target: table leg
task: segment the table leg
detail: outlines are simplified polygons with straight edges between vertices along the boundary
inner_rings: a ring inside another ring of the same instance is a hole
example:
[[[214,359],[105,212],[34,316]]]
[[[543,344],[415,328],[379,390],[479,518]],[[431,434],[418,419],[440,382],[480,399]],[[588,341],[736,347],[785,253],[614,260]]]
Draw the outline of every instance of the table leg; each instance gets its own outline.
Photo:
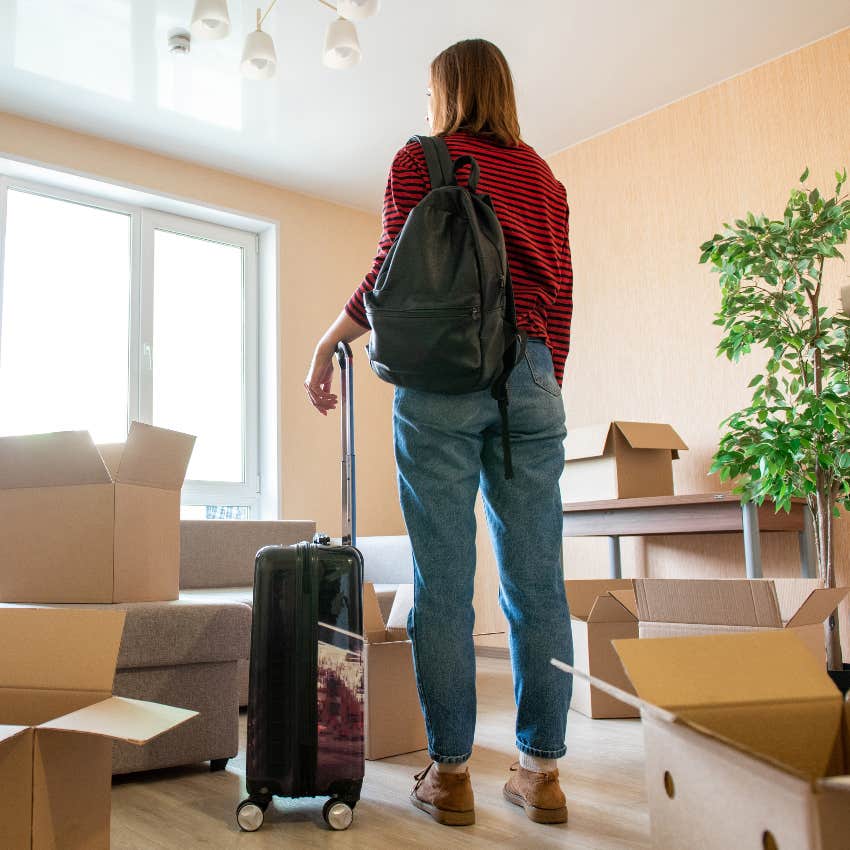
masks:
[[[618,536],[608,536],[609,548],[609,576],[613,579],[618,579],[622,578],[620,539]]]
[[[803,528],[799,535],[799,541],[801,565],[801,573],[804,578],[817,578],[817,556],[815,542],[813,514],[807,504],[803,510]]]
[[[758,579],[763,577],[762,568],[758,516],[758,507],[753,501],[742,503],[744,545],[747,579]]]

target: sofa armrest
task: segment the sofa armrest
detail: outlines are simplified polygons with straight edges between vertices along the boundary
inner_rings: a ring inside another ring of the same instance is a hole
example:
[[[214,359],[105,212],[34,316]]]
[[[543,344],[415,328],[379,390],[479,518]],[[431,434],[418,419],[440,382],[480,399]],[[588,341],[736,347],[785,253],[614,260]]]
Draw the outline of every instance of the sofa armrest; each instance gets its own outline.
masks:
[[[195,588],[247,586],[253,585],[254,562],[256,553],[263,546],[276,544],[289,545],[305,540],[311,540],[317,527],[314,521],[239,521],[217,520],[181,520],[181,543],[180,588]]]

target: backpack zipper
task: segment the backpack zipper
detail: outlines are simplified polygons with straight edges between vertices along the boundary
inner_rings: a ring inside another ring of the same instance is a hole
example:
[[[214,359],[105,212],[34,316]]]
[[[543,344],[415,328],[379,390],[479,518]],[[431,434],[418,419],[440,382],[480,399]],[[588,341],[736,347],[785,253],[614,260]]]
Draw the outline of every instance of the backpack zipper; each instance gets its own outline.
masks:
[[[394,316],[410,318],[422,317],[437,318],[450,318],[470,316],[474,319],[481,316],[481,307],[476,305],[471,307],[467,306],[461,307],[427,308],[403,310],[381,307],[373,307],[366,311],[377,315]]]

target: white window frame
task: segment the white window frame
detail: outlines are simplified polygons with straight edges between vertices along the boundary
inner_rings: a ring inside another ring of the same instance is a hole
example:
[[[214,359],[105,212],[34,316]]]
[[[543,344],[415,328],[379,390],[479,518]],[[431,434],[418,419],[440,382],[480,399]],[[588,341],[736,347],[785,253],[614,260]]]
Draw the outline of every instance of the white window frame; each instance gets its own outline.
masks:
[[[256,234],[202,221],[146,209],[141,211],[141,284],[139,293],[140,341],[137,366],[139,406],[141,421],[152,422],[152,366],[156,353],[153,346],[154,282],[154,231],[159,230],[241,247],[243,260],[242,335],[243,343],[242,454],[244,467],[242,483],[198,481],[187,480],[182,490],[182,505],[236,505],[249,507],[249,517],[257,518],[260,494],[258,421],[259,417],[257,272],[258,238]]]
[[[153,260],[154,230],[158,229],[238,246],[243,252],[243,442],[244,479],[242,483],[224,482],[185,481],[181,501],[184,505],[248,506],[251,519],[259,518],[263,507],[261,497],[259,426],[260,395],[259,374],[259,309],[258,258],[260,245],[259,234],[181,215],[168,213],[58,186],[0,174],[0,333],[2,333],[2,306],[7,192],[17,190],[127,215],[130,228],[130,278],[127,425],[134,420],[150,423],[152,410],[153,304],[154,265]]]

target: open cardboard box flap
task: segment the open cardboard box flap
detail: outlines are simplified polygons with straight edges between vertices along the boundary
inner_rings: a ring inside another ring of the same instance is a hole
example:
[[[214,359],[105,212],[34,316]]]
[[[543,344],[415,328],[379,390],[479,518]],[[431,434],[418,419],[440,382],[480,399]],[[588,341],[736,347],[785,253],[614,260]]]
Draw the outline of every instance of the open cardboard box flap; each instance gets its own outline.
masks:
[[[373,583],[367,581],[363,586],[363,628],[365,640],[370,643],[382,643],[393,639],[388,636],[387,625],[384,620]]]
[[[636,579],[634,583],[639,619],[643,622],[725,625],[776,628],[814,624],[826,618],[848,592],[850,588],[827,589],[820,587],[817,580],[677,579]]]
[[[599,457],[604,454],[612,431],[616,428],[622,435],[630,447],[636,449],[670,449],[673,458],[678,458],[678,451],[689,448],[672,427],[664,423],[653,423],[612,421],[601,425],[594,425],[572,429],[566,441],[566,450],[565,459],[569,461]]]
[[[109,459],[107,463],[113,471],[115,481],[178,491],[182,487],[195,441],[193,436],[140,423],[133,422],[122,450],[115,444],[107,445],[102,451]]]
[[[109,473],[88,432],[84,431],[69,431],[44,434],[6,437],[0,438],[0,489],[34,488],[55,486],[97,484],[108,484],[111,480]]]
[[[0,489],[10,489],[95,484],[108,484],[114,481],[137,484],[178,491],[182,486],[195,440],[193,436],[140,423],[132,422],[126,443],[96,447],[87,431],[71,431],[0,438]]]
[[[823,777],[841,729],[843,713],[841,696],[825,671],[793,632],[781,631],[723,634],[704,637],[614,641],[614,646],[639,697],[675,715],[678,720],[719,737],[752,754],[783,766],[786,770],[813,780]]]
[[[585,579],[573,580],[567,579],[564,584],[569,605],[571,617],[588,622],[623,622],[637,619],[637,608],[631,579]]]
[[[797,611],[786,623],[787,627],[791,628],[821,623],[830,616],[850,590],[850,588],[843,587],[841,588],[818,588],[812,591]]]
[[[196,711],[114,696],[41,724],[38,728],[91,734],[141,745],[174,727],[197,715]]]
[[[0,688],[111,693],[125,619],[124,611],[42,609],[34,608],[4,609],[0,621]]]

